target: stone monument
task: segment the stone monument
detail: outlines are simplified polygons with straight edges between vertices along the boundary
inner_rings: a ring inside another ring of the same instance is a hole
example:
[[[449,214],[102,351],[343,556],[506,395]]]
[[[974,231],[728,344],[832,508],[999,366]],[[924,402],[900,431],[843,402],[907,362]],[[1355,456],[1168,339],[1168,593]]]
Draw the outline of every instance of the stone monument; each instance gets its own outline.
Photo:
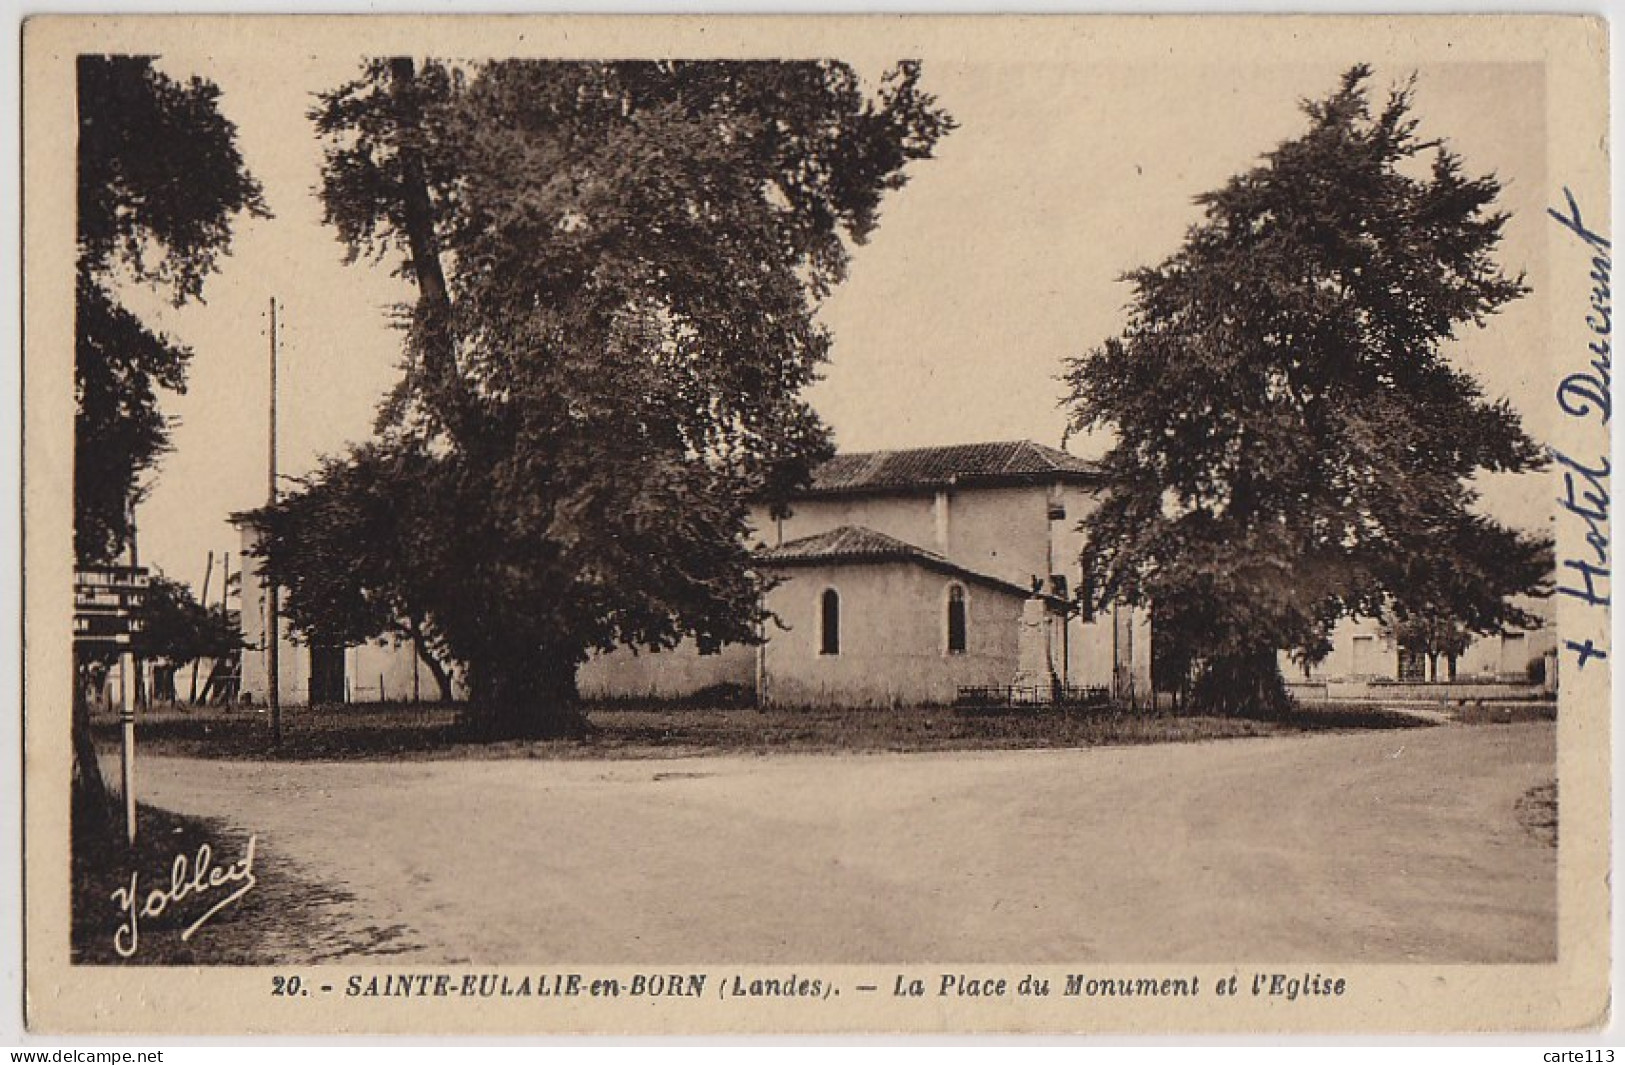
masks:
[[[1012,683],[1015,688],[1037,689],[1038,698],[1045,703],[1054,699],[1057,680],[1050,652],[1050,612],[1044,599],[1035,594],[1024,602],[1018,637],[1018,657],[1017,670]],[[1021,698],[1023,693],[1017,692],[1017,697]]]

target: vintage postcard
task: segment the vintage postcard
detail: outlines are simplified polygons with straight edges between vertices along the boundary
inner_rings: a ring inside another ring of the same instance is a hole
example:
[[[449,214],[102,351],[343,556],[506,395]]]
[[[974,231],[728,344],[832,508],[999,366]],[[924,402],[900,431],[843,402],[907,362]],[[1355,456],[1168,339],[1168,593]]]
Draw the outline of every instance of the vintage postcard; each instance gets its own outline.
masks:
[[[37,17],[24,27],[26,999],[32,1033],[1397,1033],[1599,1029],[1610,1004],[1611,243],[1606,22],[1593,17]]]

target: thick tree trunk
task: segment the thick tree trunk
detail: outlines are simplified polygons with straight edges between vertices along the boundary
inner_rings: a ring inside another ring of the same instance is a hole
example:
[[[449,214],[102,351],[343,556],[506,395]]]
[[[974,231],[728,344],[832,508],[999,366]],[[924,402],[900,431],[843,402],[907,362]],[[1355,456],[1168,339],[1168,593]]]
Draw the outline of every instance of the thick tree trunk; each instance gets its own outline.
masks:
[[[469,714],[477,736],[487,740],[580,738],[592,730],[580,701],[576,675],[580,656],[572,650],[543,650],[524,661],[474,670],[475,690]]]
[[[439,699],[442,703],[449,703],[454,701],[454,693],[452,679],[448,670],[418,641],[417,652],[420,658],[428,668],[437,686]]]
[[[88,841],[110,836],[111,803],[95,751],[91,728],[90,709],[77,663],[74,672],[71,726],[72,754],[71,798],[72,830]]]
[[[1192,709],[1198,712],[1240,717],[1271,718],[1282,716],[1291,708],[1291,701],[1279,668],[1277,653],[1271,648],[1261,648],[1240,655],[1210,659],[1205,665],[1192,693]]]
[[[414,652],[429,670],[438,688],[440,702],[447,703],[454,701],[454,695],[451,674],[429,649],[420,624],[412,620],[408,625],[408,632],[412,641]]]
[[[429,192],[420,142],[423,117],[417,91],[415,64],[411,57],[397,56],[390,59],[391,93],[397,108],[398,136],[396,144],[401,164],[402,223],[408,243],[411,272],[418,289],[418,328],[427,389],[438,401],[434,406],[441,412],[454,438],[467,445],[473,427],[466,384],[459,373],[451,324],[452,304],[440,254],[433,204]]]

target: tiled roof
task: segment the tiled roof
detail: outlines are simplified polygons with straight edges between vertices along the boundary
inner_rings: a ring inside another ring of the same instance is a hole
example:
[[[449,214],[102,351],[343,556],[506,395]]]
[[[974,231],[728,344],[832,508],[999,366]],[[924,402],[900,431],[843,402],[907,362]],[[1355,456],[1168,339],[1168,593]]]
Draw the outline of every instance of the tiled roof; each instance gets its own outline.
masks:
[[[995,587],[1019,596],[1030,595],[1029,589],[999,578],[969,570],[936,553],[862,526],[842,526],[827,532],[791,541],[778,546],[758,549],[756,559],[768,567],[817,565],[823,563],[871,563],[901,561],[909,562],[970,581]]]
[[[794,540],[778,546],[759,550],[756,556],[763,561],[792,562],[918,559],[946,563],[946,558],[874,530],[859,526],[842,526],[827,532]]]
[[[1042,483],[1055,480],[1092,483],[1097,474],[1093,465],[1065,452],[1030,441],[1012,441],[871,452],[839,454],[816,469],[806,494],[915,490],[970,483],[1001,484]]]

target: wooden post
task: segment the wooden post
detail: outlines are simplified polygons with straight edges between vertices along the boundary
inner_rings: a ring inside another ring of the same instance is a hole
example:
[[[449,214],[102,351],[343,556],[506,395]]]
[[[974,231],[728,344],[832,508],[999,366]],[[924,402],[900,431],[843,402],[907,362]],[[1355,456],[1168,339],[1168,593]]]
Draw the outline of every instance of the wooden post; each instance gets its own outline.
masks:
[[[1127,643],[1129,701],[1131,713],[1138,713],[1138,703],[1137,680],[1135,676],[1134,645],[1134,617],[1132,607],[1129,612],[1128,626],[1126,630],[1126,645]]]
[[[279,683],[279,654],[280,632],[278,601],[278,589],[273,581],[266,580],[267,606],[266,643],[267,649],[268,696],[272,725],[273,745],[280,745],[282,737]],[[267,503],[273,506],[277,500],[277,304],[274,295],[269,303],[269,378],[268,469]]]
[[[1120,615],[1118,603],[1114,601],[1111,610],[1111,624],[1112,628],[1110,684],[1109,697],[1115,703],[1121,702],[1121,675],[1122,667],[1120,657]]]
[[[231,552],[227,551],[223,553],[220,608],[222,621],[229,621],[229,602],[231,571],[230,564]],[[232,652],[238,657],[235,671],[240,689],[242,650]],[[236,692],[231,692],[225,696],[224,703],[229,706],[232,699],[236,698]],[[211,674],[212,682],[214,670]],[[223,690],[228,690],[222,685]],[[241,580],[241,572],[238,579]],[[206,685],[206,697],[208,685]]]
[[[119,655],[119,665],[122,742],[121,754],[123,799],[127,842],[133,847],[137,831],[137,819],[134,776],[135,730],[135,700],[133,688],[135,669],[133,653],[126,651]]]
[[[206,571],[200,598],[201,604],[207,612],[209,605],[208,594],[212,574],[214,553],[211,548],[207,555]],[[195,657],[192,664],[189,697],[188,701],[189,705],[195,705],[197,701],[197,690],[199,663]]]

